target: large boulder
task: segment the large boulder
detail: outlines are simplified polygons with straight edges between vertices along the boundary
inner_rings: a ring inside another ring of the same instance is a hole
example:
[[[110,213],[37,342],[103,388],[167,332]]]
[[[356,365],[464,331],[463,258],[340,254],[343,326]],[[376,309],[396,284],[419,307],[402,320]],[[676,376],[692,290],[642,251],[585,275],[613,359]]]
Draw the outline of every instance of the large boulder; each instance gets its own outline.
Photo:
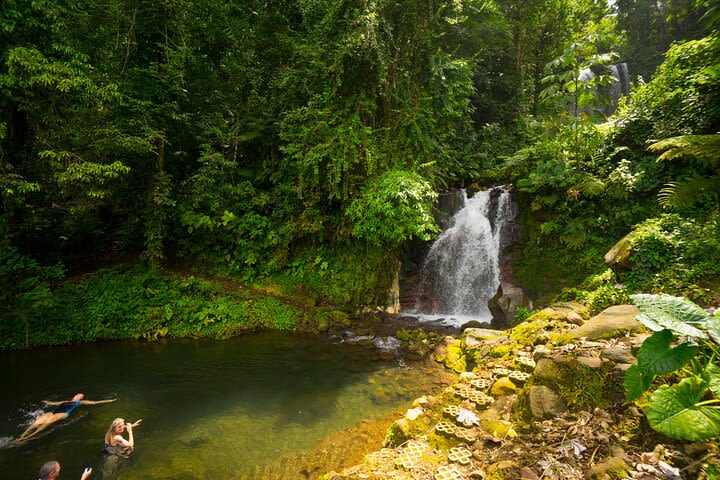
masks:
[[[523,289],[508,283],[501,283],[496,293],[488,302],[488,306],[493,318],[492,322],[494,326],[503,327],[510,327],[516,325],[515,316],[518,307],[532,309],[532,302]]]
[[[632,269],[632,263],[631,257],[632,251],[632,232],[624,237],[619,241],[605,254],[604,259],[607,265],[615,272]]]
[[[610,339],[624,336],[627,332],[638,333],[643,333],[644,327],[634,318],[640,313],[638,308],[634,305],[620,305],[610,307],[597,315],[591,318],[581,326],[575,329],[570,330],[567,334],[571,339],[585,337],[589,340]]]

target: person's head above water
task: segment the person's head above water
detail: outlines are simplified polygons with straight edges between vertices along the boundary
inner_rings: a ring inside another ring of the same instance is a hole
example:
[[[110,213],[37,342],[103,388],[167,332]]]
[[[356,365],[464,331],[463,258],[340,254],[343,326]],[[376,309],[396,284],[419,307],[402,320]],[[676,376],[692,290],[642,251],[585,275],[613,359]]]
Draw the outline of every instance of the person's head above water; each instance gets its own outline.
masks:
[[[56,480],[59,476],[60,470],[60,466],[59,462],[55,461],[49,461],[42,466],[39,472],[39,480]]]
[[[114,419],[105,435],[105,443],[110,445],[110,440],[113,436],[117,435],[122,434],[125,428],[125,422],[123,418]]]
[[[82,401],[85,397],[85,395],[81,393],[77,393],[72,399],[73,403],[74,402]]]

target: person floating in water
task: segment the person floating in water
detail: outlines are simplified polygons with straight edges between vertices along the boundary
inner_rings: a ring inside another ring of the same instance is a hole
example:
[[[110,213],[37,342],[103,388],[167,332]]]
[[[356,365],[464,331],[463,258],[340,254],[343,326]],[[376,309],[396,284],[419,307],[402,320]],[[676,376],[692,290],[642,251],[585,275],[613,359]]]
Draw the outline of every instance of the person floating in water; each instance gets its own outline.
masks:
[[[78,393],[69,401],[57,402],[44,400],[43,403],[48,406],[56,406],[52,411],[44,413],[34,420],[34,421],[16,440],[16,442],[23,442],[44,430],[52,424],[67,418],[72,411],[81,405],[91,405],[107,403],[115,401],[117,399],[112,399],[96,401],[84,400],[84,394]]]
[[[116,418],[111,424],[105,435],[104,444],[104,450],[106,454],[113,455],[126,453],[134,447],[134,443],[133,428],[138,426],[142,422],[142,418],[133,423],[125,423],[124,419],[120,418]],[[129,436],[127,440],[121,435],[126,429]]]
[[[61,468],[59,462],[55,461],[51,461],[44,464],[41,468],[39,472],[39,480],[57,480],[59,476]],[[92,472],[92,468],[87,467],[84,471],[81,477],[81,480],[86,480],[90,476]]]

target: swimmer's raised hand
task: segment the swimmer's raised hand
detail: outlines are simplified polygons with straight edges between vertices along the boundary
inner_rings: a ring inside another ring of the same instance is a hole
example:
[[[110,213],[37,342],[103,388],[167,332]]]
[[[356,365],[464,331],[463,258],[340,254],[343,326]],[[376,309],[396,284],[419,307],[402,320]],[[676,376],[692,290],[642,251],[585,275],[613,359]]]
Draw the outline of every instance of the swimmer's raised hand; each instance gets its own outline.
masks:
[[[130,423],[126,424],[126,428],[132,428],[138,426],[142,421],[142,419],[140,419],[133,423]]]
[[[88,467],[86,467],[81,477],[81,480],[85,480],[90,476],[92,472],[92,468]]]

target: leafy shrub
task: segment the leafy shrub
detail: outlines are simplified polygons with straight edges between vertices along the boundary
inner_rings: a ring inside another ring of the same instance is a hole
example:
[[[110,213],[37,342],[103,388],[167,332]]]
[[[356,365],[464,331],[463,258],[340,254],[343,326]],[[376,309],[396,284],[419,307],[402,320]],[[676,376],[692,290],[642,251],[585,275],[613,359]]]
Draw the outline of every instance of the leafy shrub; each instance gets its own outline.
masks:
[[[53,345],[102,340],[141,339],[152,341],[165,336],[180,337],[204,337],[225,338],[243,332],[261,328],[290,329],[295,327],[302,313],[298,308],[271,297],[244,291],[227,294],[218,286],[194,277],[178,280],[165,278],[145,268],[117,267],[100,271],[88,278],[78,281],[69,281],[55,291],[51,302],[41,310],[37,310],[30,319],[29,343],[36,345]],[[23,325],[2,323],[0,349],[20,348],[24,339]]]
[[[51,267],[42,266],[34,259],[19,252],[9,241],[8,236],[4,235],[0,242],[0,320],[0,350],[7,341],[8,332],[13,331],[17,333],[22,330],[22,342],[16,335],[15,342],[16,347],[23,345],[28,348],[30,341],[31,318],[52,304],[53,298],[50,282],[63,276],[64,272],[62,265],[58,265]],[[0,234],[5,234],[4,227],[0,222]],[[35,328],[34,321],[31,328]]]
[[[718,97],[718,89],[713,87],[712,71],[720,62],[720,36],[711,35],[702,39],[675,44],[668,51],[664,62],[659,66],[650,82],[638,85],[630,100],[620,111],[621,123],[643,121],[652,126],[652,131],[645,138],[663,138],[686,134],[714,133],[720,119],[720,111]]]
[[[604,285],[591,292],[587,295],[586,301],[586,305],[590,314],[594,315],[611,306],[627,303],[629,299],[628,294],[625,288],[621,286],[611,285]]]
[[[515,325],[523,322],[540,310],[529,309],[524,307],[517,307],[515,314]]]
[[[720,255],[720,230],[718,230],[718,213],[703,219],[682,216],[678,214],[664,214],[659,217],[650,219],[638,225],[632,234],[632,250],[631,259],[636,265],[630,272],[621,275],[621,279],[631,291],[649,290],[653,292],[685,295],[694,300],[709,303],[716,302],[712,295],[720,279],[720,265],[716,260]]]
[[[385,244],[395,247],[404,241],[415,237],[425,240],[430,240],[433,233],[439,232],[430,209],[438,197],[430,184],[417,173],[399,170],[394,170],[384,174],[366,185],[361,195],[352,202],[345,212],[347,216],[353,223],[352,232],[354,236],[376,244]]]
[[[632,252],[631,259],[637,268],[647,270],[659,270],[673,258],[676,250],[683,239],[683,231],[686,226],[678,215],[664,215],[644,222],[633,230],[631,244]]]

